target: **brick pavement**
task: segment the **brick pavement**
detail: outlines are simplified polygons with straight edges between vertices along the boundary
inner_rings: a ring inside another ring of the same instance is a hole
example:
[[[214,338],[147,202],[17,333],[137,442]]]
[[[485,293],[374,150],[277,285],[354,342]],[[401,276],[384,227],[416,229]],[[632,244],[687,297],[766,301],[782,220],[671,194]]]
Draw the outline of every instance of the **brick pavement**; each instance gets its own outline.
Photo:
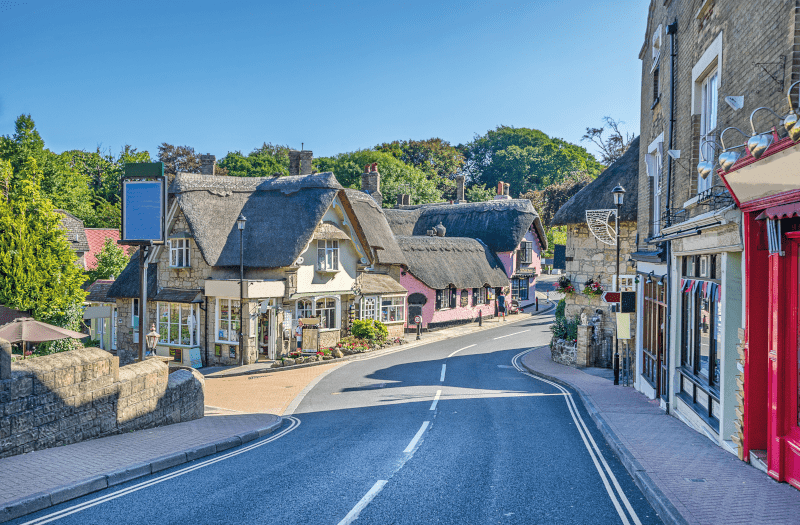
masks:
[[[778,482],[714,444],[707,438],[662,411],[659,406],[632,388],[616,386],[609,380],[552,362],[548,347],[541,347],[527,354],[522,361],[525,368],[571,385],[580,391],[599,427],[610,430],[609,441],[618,451],[623,462],[656,509],[662,504],[666,510],[659,513],[666,523],[717,524],[800,524],[800,492],[787,484]],[[672,521],[667,514],[671,507],[680,514]],[[646,487],[650,479],[652,487]]]

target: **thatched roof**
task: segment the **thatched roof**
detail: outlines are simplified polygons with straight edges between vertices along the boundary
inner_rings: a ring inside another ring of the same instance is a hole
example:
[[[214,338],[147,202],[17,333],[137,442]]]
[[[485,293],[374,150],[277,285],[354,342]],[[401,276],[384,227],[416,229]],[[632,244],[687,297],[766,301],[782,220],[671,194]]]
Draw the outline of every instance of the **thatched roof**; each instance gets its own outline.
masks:
[[[119,276],[109,288],[106,294],[108,298],[136,298],[140,297],[140,281],[139,262],[138,262],[140,251],[135,251],[128,264]],[[148,300],[151,300],[157,293],[157,263],[151,263],[148,265],[147,280],[147,290]]]
[[[75,252],[85,252],[89,251],[89,246],[83,221],[79,219],[70,213],[64,210],[56,209],[55,212],[61,215],[60,224],[65,233],[71,248]]]
[[[502,264],[489,247],[476,239],[452,237],[410,236],[398,236],[397,241],[408,262],[408,269],[414,276],[432,289],[445,289],[452,285],[458,288],[473,288],[486,286],[495,287],[504,287],[510,284]]]
[[[474,203],[454,204],[438,204],[411,206],[405,206],[395,209],[383,210],[395,235],[405,235],[424,236],[428,230],[433,229],[440,223],[446,228],[446,236],[479,239],[495,252],[507,252],[515,250],[538,215],[529,199],[508,199]]]
[[[596,179],[582,189],[566,202],[556,213],[551,221],[550,226],[586,223],[586,210],[593,210],[616,209],[613,200],[612,189],[619,184],[627,191],[620,212],[620,221],[637,221],[639,152],[639,136],[632,141],[630,146],[624,155],[601,173]]]
[[[357,218],[360,227],[365,237],[369,248],[374,250],[377,258],[377,262],[381,264],[405,264],[405,260],[387,220],[385,212],[370,195],[357,190],[344,189],[344,198],[350,205]]]
[[[406,294],[407,290],[389,275],[366,272],[360,274],[357,279],[357,284],[359,287],[362,295],[397,294]]]
[[[292,265],[311,239],[318,224],[341,188],[332,173],[268,178],[216,176],[179,173],[171,184],[170,193],[174,194],[191,230],[198,247],[206,262],[211,266],[239,266],[240,235],[235,221],[242,212],[247,220],[243,235],[244,251],[244,266],[252,268],[278,268]]]

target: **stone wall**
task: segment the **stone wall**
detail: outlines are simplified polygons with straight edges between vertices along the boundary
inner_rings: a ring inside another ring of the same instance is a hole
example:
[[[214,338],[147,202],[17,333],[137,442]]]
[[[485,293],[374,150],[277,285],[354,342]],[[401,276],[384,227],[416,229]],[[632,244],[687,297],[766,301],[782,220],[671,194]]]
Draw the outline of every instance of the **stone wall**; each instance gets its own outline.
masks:
[[[611,290],[616,269],[616,245],[608,245],[600,242],[589,230],[585,222],[578,224],[572,224],[567,227],[567,241],[565,253],[566,259],[566,274],[570,277],[578,292],[582,291],[584,282],[590,278],[599,279],[606,290]],[[635,247],[637,226],[635,222],[622,222],[620,226],[620,275],[636,273],[627,262]]]
[[[616,339],[616,313],[611,311],[611,305],[602,301],[600,297],[587,296],[581,293],[566,296],[565,316],[570,319],[586,314],[587,321],[594,326],[581,325],[578,329],[578,366],[609,367],[614,365],[609,362],[609,354],[613,356]],[[636,313],[631,313],[631,333],[632,338],[629,342],[632,359],[635,357],[636,339]],[[619,351],[621,358],[624,354],[624,342],[620,341]],[[598,317],[597,321],[591,320]]]
[[[152,359],[120,368],[117,357],[97,348],[88,348],[11,363],[9,357],[0,358],[0,378],[8,378],[0,380],[0,458],[104,436],[197,419],[204,414],[204,380],[198,372],[184,369],[169,375],[165,363]],[[0,355],[11,351],[0,348]]]
[[[568,366],[576,366],[576,355],[577,349],[575,344],[559,339],[551,344],[551,356],[553,361],[560,364]]]

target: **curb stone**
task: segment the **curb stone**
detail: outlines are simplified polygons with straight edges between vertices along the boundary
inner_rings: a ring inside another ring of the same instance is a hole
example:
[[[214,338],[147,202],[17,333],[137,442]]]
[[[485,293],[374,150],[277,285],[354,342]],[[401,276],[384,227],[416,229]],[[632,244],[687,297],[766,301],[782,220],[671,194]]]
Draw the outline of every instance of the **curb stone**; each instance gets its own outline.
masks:
[[[282,426],[284,419],[277,417],[276,421],[264,427],[206,445],[159,457],[147,462],[134,464],[75,482],[57,487],[45,492],[40,492],[14,500],[0,506],[0,524],[86,495],[101,490],[146,476],[178,465],[214,454],[257,439],[273,432]]]
[[[607,423],[588,395],[580,388],[564,380],[543,373],[526,366],[521,358],[519,363],[532,374],[552,381],[572,389],[578,393],[583,404],[611,448],[620,460],[637,486],[643,493],[648,501],[656,511],[665,524],[688,525],[688,522],[656,484],[634,456],[621,441]],[[533,350],[544,347],[537,347]]]
[[[360,359],[367,357],[376,357],[386,353],[401,351],[449,339],[451,338],[443,337],[445,338],[436,338],[429,340],[414,341],[401,345],[395,345],[376,351],[348,355],[338,359],[323,361],[317,361],[303,364],[277,368],[268,368],[236,372],[232,371],[218,376],[212,375],[216,372],[204,377],[204,379],[222,379],[250,375],[277,373],[309,367],[342,363]],[[556,303],[551,302],[549,307],[538,311],[538,312],[531,313],[530,317],[546,314],[555,309]],[[496,326],[483,328],[483,330],[489,330],[521,322],[528,318],[501,323]],[[452,337],[457,337],[470,334],[460,334]],[[411,332],[409,335],[414,336]]]

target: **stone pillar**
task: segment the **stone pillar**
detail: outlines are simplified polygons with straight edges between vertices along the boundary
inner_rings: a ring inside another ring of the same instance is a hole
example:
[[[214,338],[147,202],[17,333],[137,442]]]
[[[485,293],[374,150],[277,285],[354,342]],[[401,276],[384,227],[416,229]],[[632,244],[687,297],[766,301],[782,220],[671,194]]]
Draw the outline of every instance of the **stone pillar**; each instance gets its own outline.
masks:
[[[3,339],[0,339],[0,380],[10,379],[11,375],[11,346],[9,342]]]
[[[310,175],[312,172],[312,166],[313,152],[309,150],[303,150],[299,152],[300,158],[300,168],[299,175]]]
[[[215,175],[215,156],[210,154],[207,154],[199,156],[201,165],[200,169],[200,173],[204,175]]]
[[[289,150],[289,175],[300,175],[301,163],[301,152],[296,150]]]
[[[577,329],[577,336],[576,367],[587,367],[592,366],[592,353],[591,344],[593,327],[586,325],[579,325]]]

